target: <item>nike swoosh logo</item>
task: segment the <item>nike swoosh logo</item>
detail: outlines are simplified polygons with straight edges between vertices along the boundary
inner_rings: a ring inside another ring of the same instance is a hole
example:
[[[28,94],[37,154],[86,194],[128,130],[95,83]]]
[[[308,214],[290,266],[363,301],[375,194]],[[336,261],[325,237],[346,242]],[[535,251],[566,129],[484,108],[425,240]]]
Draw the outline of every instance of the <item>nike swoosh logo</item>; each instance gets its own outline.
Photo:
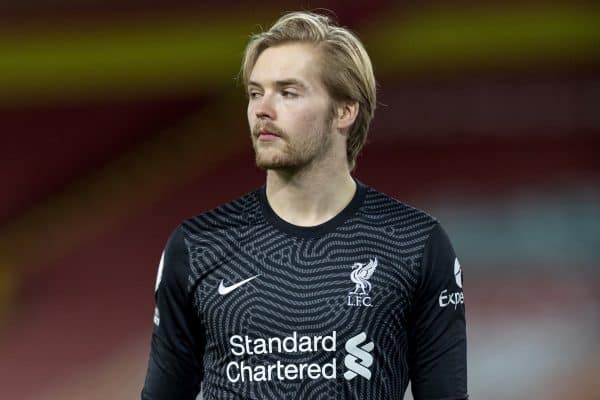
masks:
[[[230,286],[225,286],[223,281],[222,279],[218,288],[218,293],[221,295],[225,295],[233,291],[248,282],[258,277],[260,274],[252,277],[239,282]]]

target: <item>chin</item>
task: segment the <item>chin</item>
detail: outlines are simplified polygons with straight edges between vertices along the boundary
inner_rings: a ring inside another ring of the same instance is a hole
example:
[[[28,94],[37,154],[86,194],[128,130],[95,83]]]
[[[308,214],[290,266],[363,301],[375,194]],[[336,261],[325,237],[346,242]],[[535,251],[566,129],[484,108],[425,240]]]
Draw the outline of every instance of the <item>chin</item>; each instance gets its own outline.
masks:
[[[285,158],[281,152],[276,149],[255,147],[255,161],[257,166],[262,169],[271,169],[276,168],[283,162]]]
[[[256,164],[258,168],[265,170],[280,170],[292,168],[292,165],[284,160],[278,159],[256,157]]]
[[[255,160],[257,167],[266,170],[288,170],[297,168],[299,163],[291,158],[281,154],[262,154],[259,152],[257,152]]]

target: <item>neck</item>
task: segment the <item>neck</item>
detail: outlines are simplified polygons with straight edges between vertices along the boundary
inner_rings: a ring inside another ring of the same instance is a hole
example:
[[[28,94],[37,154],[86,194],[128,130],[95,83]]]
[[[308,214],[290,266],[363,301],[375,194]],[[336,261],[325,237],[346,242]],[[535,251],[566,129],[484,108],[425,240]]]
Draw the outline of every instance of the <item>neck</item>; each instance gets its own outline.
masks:
[[[321,224],[331,219],[345,208],[351,201],[357,188],[348,168],[335,168],[313,165],[296,172],[276,170],[267,171],[266,190],[267,198],[271,207],[278,216],[289,223],[300,226],[313,226]]]

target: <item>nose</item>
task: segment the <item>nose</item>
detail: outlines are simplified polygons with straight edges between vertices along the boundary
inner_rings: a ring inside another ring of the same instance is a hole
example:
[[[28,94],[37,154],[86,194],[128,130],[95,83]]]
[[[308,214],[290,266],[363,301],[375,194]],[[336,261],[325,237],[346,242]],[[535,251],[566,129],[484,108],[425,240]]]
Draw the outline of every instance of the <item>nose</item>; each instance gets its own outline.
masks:
[[[262,119],[272,119],[272,120],[276,119],[276,113],[275,108],[273,102],[273,96],[268,93],[264,93],[262,96],[254,100],[254,113],[257,118]]]

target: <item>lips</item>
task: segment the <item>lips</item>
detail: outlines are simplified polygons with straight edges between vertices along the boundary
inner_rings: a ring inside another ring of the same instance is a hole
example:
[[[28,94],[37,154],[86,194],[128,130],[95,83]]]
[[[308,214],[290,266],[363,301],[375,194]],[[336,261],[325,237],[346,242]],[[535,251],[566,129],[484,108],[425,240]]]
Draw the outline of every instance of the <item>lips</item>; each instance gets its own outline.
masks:
[[[256,130],[257,133],[256,136],[258,140],[265,141],[272,141],[282,137],[278,130],[270,127],[262,127]]]
[[[278,137],[280,136],[276,133],[269,131],[260,131],[259,133],[259,137]]]

